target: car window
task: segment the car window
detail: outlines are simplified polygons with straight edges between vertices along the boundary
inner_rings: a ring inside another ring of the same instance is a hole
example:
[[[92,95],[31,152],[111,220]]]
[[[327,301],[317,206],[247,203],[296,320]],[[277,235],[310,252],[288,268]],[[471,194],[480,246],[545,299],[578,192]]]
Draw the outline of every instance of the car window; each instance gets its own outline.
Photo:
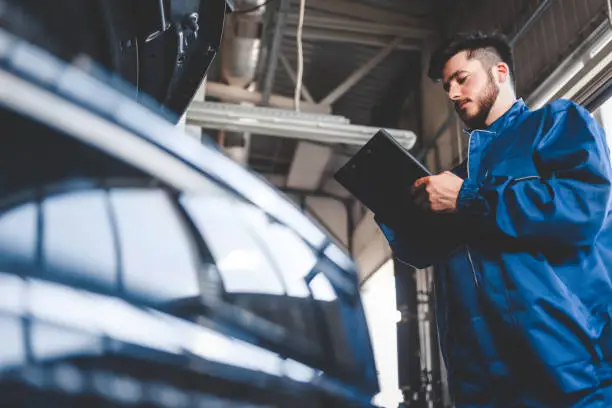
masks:
[[[16,316],[0,314],[0,331],[2,334],[2,341],[3,345],[0,349],[0,369],[4,370],[13,366],[23,366],[26,360],[25,334],[23,324],[23,320]]]
[[[158,189],[122,188],[124,189],[112,189],[109,194],[116,225],[120,249],[121,264],[120,279],[125,292],[146,297],[155,302],[166,302],[171,300],[199,296],[198,275],[198,261],[195,248],[188,232],[168,194]]]
[[[235,199],[228,194],[221,192],[204,196],[186,196],[181,199],[181,203],[202,235],[214,259],[222,279],[224,288],[227,293],[241,293],[275,295],[282,295],[286,292],[278,275],[278,271],[267,253],[262,250],[257,241],[249,230],[248,225],[238,213],[238,206]]]
[[[320,350],[323,339],[311,292],[304,279],[316,262],[316,258],[309,247],[293,232],[270,218],[258,208],[224,191],[219,191],[216,195],[206,196],[189,195],[182,198],[181,203],[209,248],[221,278],[225,301],[259,317],[285,328],[292,338],[310,342],[316,349]]]
[[[245,228],[253,238],[262,253],[266,254],[279,275],[285,287],[288,296],[305,298],[310,295],[305,278],[315,265],[317,261],[317,257],[311,248],[291,229],[272,219],[259,208],[244,202],[234,202],[235,212],[238,218],[245,224]]]
[[[45,278],[105,291],[117,291],[159,302],[198,295],[198,254],[192,243],[193,239],[166,188],[160,181],[135,167],[65,133],[0,106],[0,121],[11,124],[2,131],[3,147],[0,151],[0,260],[3,264],[14,263],[34,265],[43,269]]]
[[[111,221],[110,221],[106,191],[98,189],[96,190],[76,191],[58,195],[52,195],[43,199],[41,206],[41,220],[42,242],[41,255],[43,263],[48,269],[52,268],[59,274],[71,276],[79,275],[85,280],[97,286],[99,285],[110,290],[117,290],[117,280],[118,262]]]
[[[37,260],[38,206],[32,202],[27,203],[7,209],[2,213],[0,213],[0,258],[3,263],[7,263],[16,262],[31,265],[33,265]]]

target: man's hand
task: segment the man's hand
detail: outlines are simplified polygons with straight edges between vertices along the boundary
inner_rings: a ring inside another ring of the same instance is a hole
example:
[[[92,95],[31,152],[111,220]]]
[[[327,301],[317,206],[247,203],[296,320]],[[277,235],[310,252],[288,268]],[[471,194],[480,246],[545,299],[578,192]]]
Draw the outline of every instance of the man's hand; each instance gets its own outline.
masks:
[[[412,185],[412,192],[415,204],[424,209],[440,213],[446,213],[455,212],[457,208],[457,200],[459,192],[463,184],[463,179],[448,171],[440,174],[419,179]]]

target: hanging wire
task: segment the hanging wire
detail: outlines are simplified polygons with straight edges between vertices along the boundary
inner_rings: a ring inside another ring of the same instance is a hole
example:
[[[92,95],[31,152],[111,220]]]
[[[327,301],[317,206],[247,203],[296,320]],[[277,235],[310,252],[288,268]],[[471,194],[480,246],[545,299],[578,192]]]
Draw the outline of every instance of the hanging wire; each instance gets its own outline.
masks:
[[[294,95],[294,100],[295,110],[298,111],[300,110],[300,100],[303,76],[304,61],[303,60],[303,48],[302,35],[304,19],[305,9],[305,0],[300,0],[299,20],[298,20],[296,40],[297,44],[298,62],[297,72],[296,77],[296,83]]]

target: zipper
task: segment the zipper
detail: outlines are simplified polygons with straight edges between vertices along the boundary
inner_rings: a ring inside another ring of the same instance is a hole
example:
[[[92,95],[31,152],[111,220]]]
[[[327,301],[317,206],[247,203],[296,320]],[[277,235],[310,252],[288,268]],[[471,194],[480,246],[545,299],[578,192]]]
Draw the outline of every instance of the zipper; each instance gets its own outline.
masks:
[[[466,245],[466,249],[468,258],[472,271],[475,284],[477,288],[480,288],[480,284],[478,280],[475,267],[472,259],[470,249],[469,251],[469,246]]]
[[[523,181],[533,179],[539,179],[542,177],[538,176],[525,176],[523,177],[515,178],[514,181],[515,182]]]
[[[470,250],[468,245],[466,243],[466,250],[469,262],[472,270],[474,282],[476,287],[480,289],[480,285],[477,276],[474,264],[472,259]],[[467,174],[468,180],[470,177],[470,156],[471,148],[472,136],[474,132],[469,132],[468,148],[467,155]]]

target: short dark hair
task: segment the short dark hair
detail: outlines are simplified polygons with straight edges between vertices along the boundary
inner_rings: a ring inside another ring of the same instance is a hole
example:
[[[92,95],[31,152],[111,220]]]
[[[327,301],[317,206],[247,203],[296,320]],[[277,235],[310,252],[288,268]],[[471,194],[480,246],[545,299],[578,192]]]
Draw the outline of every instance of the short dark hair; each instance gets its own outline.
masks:
[[[503,34],[497,33],[485,33],[478,31],[474,32],[457,34],[449,39],[444,43],[433,53],[431,57],[428,75],[431,79],[436,81],[441,79],[444,66],[448,60],[457,54],[463,51],[468,51],[468,58],[478,58],[487,68],[495,63],[502,62],[506,63],[509,68],[511,77],[514,78],[514,61],[512,48],[507,39]]]

